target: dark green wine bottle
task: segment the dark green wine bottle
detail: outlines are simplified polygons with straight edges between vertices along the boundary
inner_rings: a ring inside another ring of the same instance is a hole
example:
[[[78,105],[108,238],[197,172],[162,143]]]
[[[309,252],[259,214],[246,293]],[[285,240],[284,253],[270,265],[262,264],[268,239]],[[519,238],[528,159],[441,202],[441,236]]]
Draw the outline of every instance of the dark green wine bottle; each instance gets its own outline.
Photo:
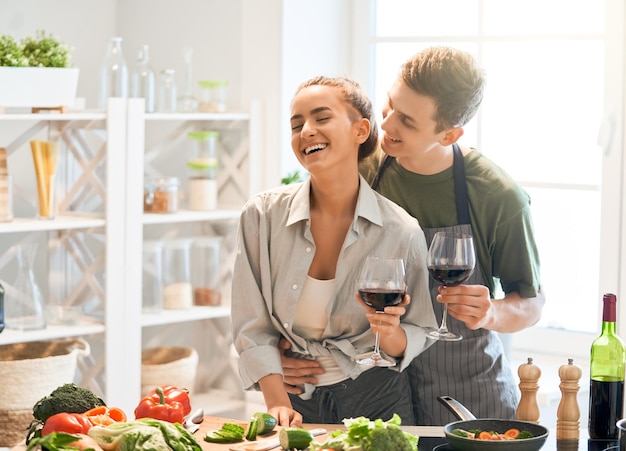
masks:
[[[589,437],[593,439],[618,439],[618,431],[615,423],[622,418],[624,398],[624,382],[626,355],[624,343],[616,333],[616,295],[607,293],[603,297],[603,307],[602,334],[594,340],[591,347],[590,376],[589,419],[588,427]]]

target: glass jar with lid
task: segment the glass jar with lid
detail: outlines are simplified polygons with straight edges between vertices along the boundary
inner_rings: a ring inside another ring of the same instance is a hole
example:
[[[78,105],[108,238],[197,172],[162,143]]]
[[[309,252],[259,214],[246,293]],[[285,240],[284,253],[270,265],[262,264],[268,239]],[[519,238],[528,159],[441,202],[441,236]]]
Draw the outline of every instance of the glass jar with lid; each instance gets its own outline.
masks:
[[[190,273],[190,239],[170,239],[163,243],[163,309],[183,309],[190,308],[193,304],[193,297]]]
[[[216,131],[192,131],[187,134],[191,140],[190,157],[187,163],[190,173],[188,183],[188,201],[190,210],[213,210],[217,208],[217,185],[216,170],[218,163],[216,152],[216,143],[220,133]]]
[[[144,212],[149,213],[174,213],[178,211],[178,191],[180,184],[178,177],[146,177],[144,183]]]
[[[228,81],[222,80],[202,80],[198,82],[200,87],[200,95],[198,108],[200,112],[210,112],[208,113],[222,112],[226,111],[226,105],[225,101],[226,97],[226,88],[228,85]]]

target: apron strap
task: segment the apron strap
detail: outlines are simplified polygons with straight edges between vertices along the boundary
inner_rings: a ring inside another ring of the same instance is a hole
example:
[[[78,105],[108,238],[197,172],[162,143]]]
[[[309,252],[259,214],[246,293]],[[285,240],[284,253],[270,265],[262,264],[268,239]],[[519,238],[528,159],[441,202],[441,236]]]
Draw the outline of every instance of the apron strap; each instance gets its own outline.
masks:
[[[453,145],[453,168],[455,187],[455,196],[458,224],[470,224],[469,207],[467,185],[465,174],[465,169],[463,156],[459,147],[455,142]]]
[[[386,154],[384,154],[383,157],[376,174],[370,185],[372,189],[376,190],[379,184],[380,178],[381,178],[383,173],[387,167],[388,167],[391,162],[391,158]]]

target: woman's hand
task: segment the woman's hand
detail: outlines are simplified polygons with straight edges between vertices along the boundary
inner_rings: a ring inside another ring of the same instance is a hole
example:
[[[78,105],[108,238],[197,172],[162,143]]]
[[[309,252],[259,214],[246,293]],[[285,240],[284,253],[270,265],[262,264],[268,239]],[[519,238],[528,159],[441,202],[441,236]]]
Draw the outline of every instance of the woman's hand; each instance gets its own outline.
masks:
[[[410,302],[410,296],[405,294],[400,304],[393,306],[389,306],[385,307],[384,312],[378,312],[373,308],[364,303],[357,291],[355,296],[359,302],[366,310],[366,315],[373,333],[379,332],[380,336],[380,347],[389,355],[395,357],[401,357],[404,353],[406,346],[406,335],[404,331],[400,326],[401,318],[406,312],[406,307]]]
[[[285,406],[277,406],[268,409],[268,413],[277,419],[277,424],[284,427],[302,427],[302,415],[296,411],[289,407]]]

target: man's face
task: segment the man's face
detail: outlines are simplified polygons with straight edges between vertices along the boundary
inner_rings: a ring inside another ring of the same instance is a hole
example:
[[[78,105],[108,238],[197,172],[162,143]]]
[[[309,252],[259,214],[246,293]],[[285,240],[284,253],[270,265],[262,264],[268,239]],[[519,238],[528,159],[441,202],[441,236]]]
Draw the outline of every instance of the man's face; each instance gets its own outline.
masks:
[[[393,84],[388,92],[388,98],[383,110],[383,120],[381,126],[383,131],[381,145],[385,153],[393,157],[410,158],[423,154],[438,144],[445,134],[445,131],[435,132],[437,124],[435,120],[436,106],[432,98],[416,93],[404,82],[399,77]]]

